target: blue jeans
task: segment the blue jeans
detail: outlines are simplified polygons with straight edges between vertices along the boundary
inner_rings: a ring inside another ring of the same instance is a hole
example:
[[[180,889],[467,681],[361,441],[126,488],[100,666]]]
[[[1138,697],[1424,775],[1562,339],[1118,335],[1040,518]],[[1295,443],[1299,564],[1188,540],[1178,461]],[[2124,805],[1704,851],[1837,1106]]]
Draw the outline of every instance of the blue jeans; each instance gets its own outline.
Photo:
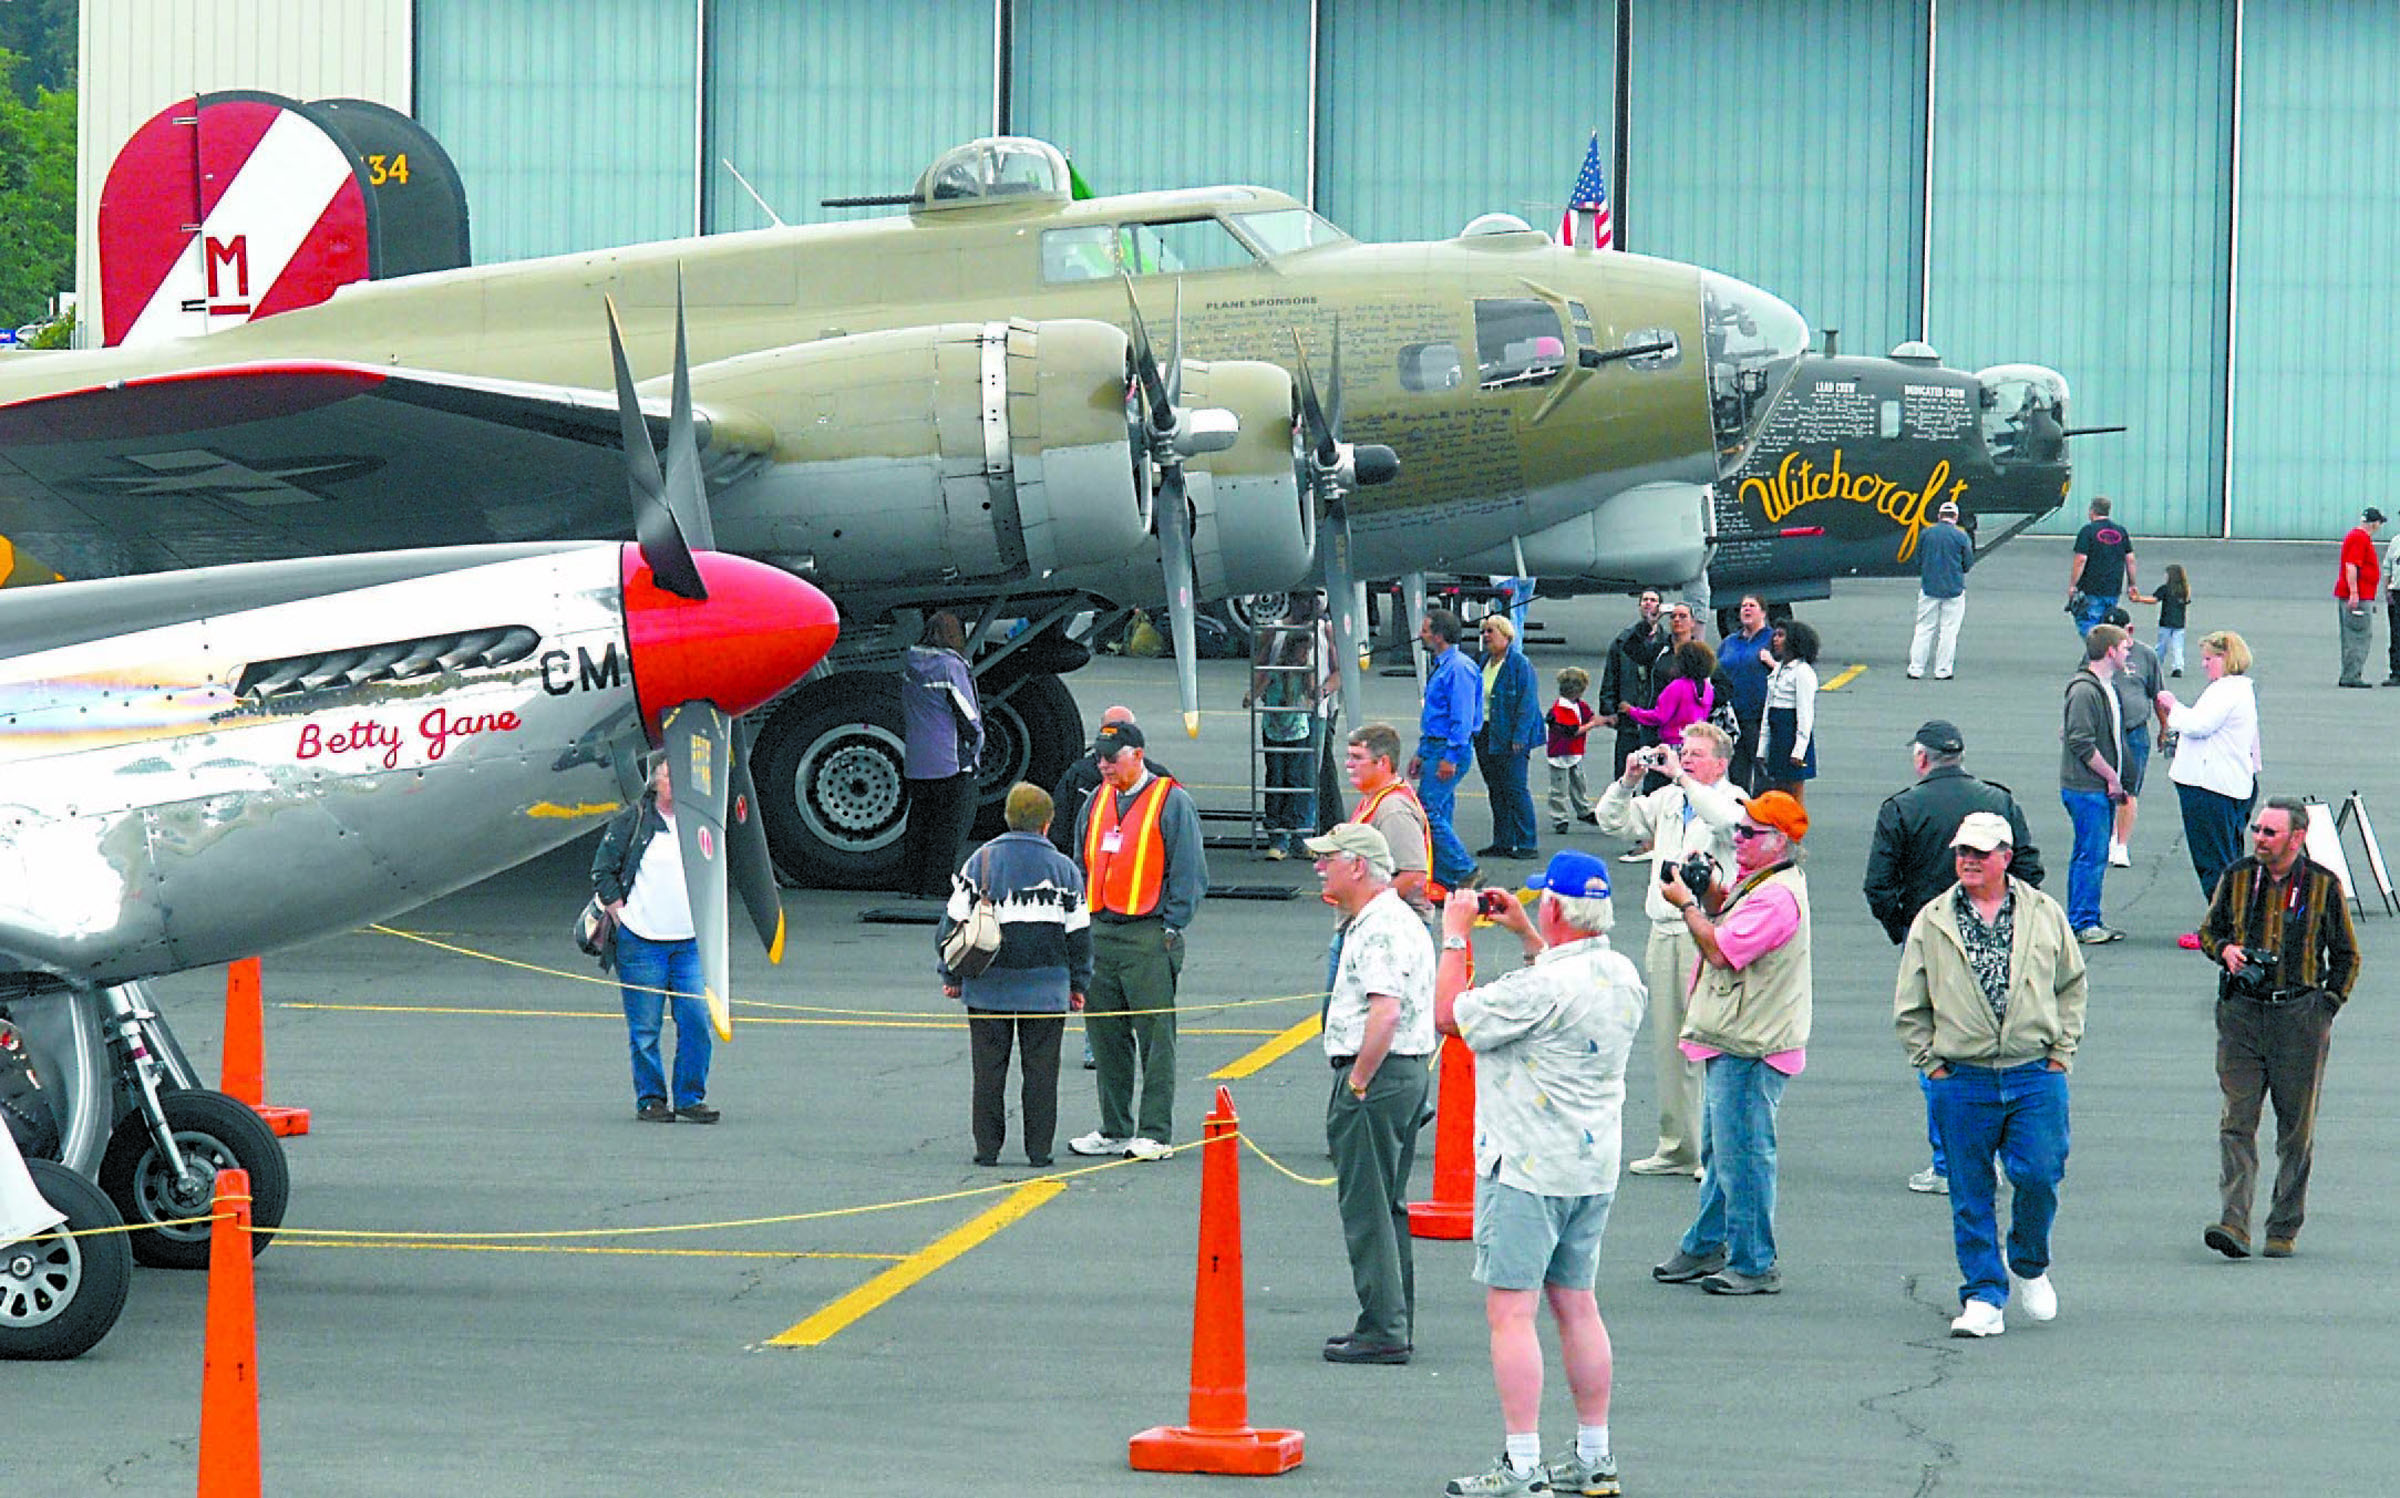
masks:
[[[2103,621],[2106,615],[2118,605],[2117,595],[2102,596],[2086,594],[2084,606],[2073,616],[2079,635],[2088,637],[2091,628]]]
[[[1424,740],[1418,753],[1423,765],[1417,786],[1419,800],[1427,818],[1433,850],[1432,879],[1446,887],[1457,888],[1475,871],[1475,862],[1453,830],[1457,789],[1468,767],[1465,753],[1456,761],[1453,775],[1445,781],[1436,775],[1436,766],[1448,746],[1440,740]]]
[[[1705,1256],[1723,1247],[1728,1253],[1728,1268],[1745,1275],[1760,1275],[1776,1266],[1773,1222],[1776,1188],[1776,1115],[1788,1078],[1761,1060],[1720,1054],[1706,1062],[1706,1100],[1702,1139],[1703,1178],[1697,1216],[1680,1244],[1686,1254]]]
[[[1538,845],[1538,829],[1529,787],[1529,752],[1490,752],[1479,747],[1476,752],[1477,766],[1485,781],[1491,807],[1494,845],[1509,849],[1535,849]]]
[[[2105,791],[2061,789],[2061,799],[2074,827],[2068,873],[2067,912],[2071,927],[2078,932],[2101,923],[2102,888],[2107,866],[2107,852],[2112,830],[2113,808]]]
[[[1949,1076],[1931,1082],[1934,1107],[1952,1169],[1949,1177],[1956,1255],[1962,1274],[1961,1297],[2005,1307],[2009,1293],[2008,1270],[2027,1280],[2044,1274],[2051,1262],[2050,1234],[2069,1150],[2069,1092],[2067,1075],[2037,1061],[2005,1070],[1956,1065]],[[1999,1249],[1995,1211],[1996,1182],[1991,1165],[1996,1152],[2015,1193],[2005,1267]]]
[[[617,965],[629,1035],[634,1088],[637,1103],[668,1099],[678,1108],[704,1101],[713,1044],[711,1024],[704,999],[696,939],[656,943],[620,926],[617,939]],[[674,1088],[671,1100],[661,1064],[660,1039],[666,994],[655,990],[672,990],[676,1031]]]
[[[1947,1163],[1936,1112],[1932,1083],[1919,1071],[1918,1078],[1925,1105],[1927,1134],[1931,1155],[1931,1168],[1937,1176],[1948,1177]]]

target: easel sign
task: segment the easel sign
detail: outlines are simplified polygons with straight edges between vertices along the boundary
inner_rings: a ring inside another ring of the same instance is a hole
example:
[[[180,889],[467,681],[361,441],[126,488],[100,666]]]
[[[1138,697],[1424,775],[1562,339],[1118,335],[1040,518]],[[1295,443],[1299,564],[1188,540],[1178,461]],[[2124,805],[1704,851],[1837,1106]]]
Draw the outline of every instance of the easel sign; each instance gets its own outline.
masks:
[[[2363,908],[2355,892],[2340,834],[2340,827],[2333,808],[2314,798],[2306,799],[2308,822],[2304,840],[2304,852],[2308,858],[2335,873],[2344,896],[2363,914]]]
[[[2387,914],[2400,914],[2400,893],[2396,893],[2390,873],[2367,811],[2362,793],[2354,789],[2343,804],[2336,818],[2337,831],[2343,824],[2355,823],[2367,858],[2368,868],[2384,903]]]

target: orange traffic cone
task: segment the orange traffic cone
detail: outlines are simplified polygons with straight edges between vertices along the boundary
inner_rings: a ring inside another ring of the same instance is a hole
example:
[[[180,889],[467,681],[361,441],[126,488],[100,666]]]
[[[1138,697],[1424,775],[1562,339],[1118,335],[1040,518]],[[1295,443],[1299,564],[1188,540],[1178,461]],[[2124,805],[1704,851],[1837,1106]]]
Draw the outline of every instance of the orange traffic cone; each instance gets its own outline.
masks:
[[[205,1330],[204,1369],[198,1447],[198,1498],[259,1498],[262,1488],[256,1371],[255,1310],[251,1234],[251,1193],[248,1172],[238,1169],[220,1170],[214,1185]]]
[[[1304,1433],[1295,1430],[1255,1429],[1248,1425],[1242,1246],[1238,1173],[1238,1123],[1228,1089],[1221,1086],[1205,1124],[1191,1378],[1187,1426],[1152,1428],[1130,1438],[1129,1463],[1136,1470],[1270,1476],[1293,1469],[1303,1461]]]
[[[262,969],[259,957],[229,963],[221,1090],[252,1108],[278,1136],[306,1135],[310,1130],[310,1113],[306,1108],[268,1105],[264,1101],[263,1012]]]
[[[1475,1075],[1473,1051],[1456,1035],[1446,1038],[1440,1060],[1432,1199],[1408,1204],[1411,1235],[1419,1238],[1459,1240],[1473,1236]]]

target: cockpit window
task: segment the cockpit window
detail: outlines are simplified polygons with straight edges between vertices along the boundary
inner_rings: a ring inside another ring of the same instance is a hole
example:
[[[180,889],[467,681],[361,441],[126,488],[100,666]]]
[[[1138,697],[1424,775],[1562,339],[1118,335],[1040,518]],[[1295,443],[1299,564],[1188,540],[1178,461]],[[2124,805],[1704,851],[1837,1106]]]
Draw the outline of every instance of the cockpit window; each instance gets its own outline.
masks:
[[[1807,324],[1789,305],[1755,287],[1715,272],[1703,272],[1703,304],[1712,415],[1722,471],[1741,464],[1771,405],[1809,345]]]
[[[1120,228],[1120,253],[1126,269],[1137,276],[1205,271],[1253,264],[1256,256],[1222,224],[1212,217],[1178,222],[1125,224]]]
[[[1273,257],[1349,240],[1350,236],[1310,210],[1295,207],[1233,216],[1233,221],[1239,232],[1251,240],[1265,255]]]
[[[2002,365],[1978,372],[1977,378],[1983,387],[1981,418],[1985,439],[1995,463],[2003,468],[2026,464],[2055,464],[2064,460],[2068,388],[2064,377],[2045,367],[2026,365]]]
[[[1567,348],[1563,326],[1555,309],[1541,300],[1492,298],[1475,301],[1480,387],[1490,389],[1542,383],[1556,377],[1567,365]]]
[[[1453,389],[1463,382],[1463,366],[1456,344],[1445,341],[1408,344],[1399,353],[1399,378],[1404,389],[1417,392],[1433,392]]]
[[[1111,278],[1117,273],[1117,231],[1114,225],[1101,224],[1044,231],[1040,239],[1043,281],[1058,283]]]

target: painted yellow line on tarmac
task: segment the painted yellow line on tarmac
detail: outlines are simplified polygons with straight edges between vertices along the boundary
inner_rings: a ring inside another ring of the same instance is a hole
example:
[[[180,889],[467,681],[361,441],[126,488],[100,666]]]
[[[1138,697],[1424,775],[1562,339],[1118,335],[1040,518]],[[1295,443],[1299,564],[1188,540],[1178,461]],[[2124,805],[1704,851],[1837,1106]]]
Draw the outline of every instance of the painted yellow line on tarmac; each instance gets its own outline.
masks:
[[[1209,1074],[1209,1080],[1235,1080],[1252,1076],[1322,1033],[1320,1016],[1307,1016],[1278,1035],[1229,1064]]]
[[[872,1262],[901,1262],[909,1256],[893,1253],[786,1250],[666,1249],[589,1246],[335,1239],[311,1238],[278,1232],[274,1244],[281,1247],[498,1253],[516,1253],[685,1258],[858,1260]]]
[[[821,1345],[893,1298],[1067,1190],[1063,1181],[1031,1180],[991,1208],[825,1306],[802,1321],[769,1339],[767,1345],[793,1347]]]
[[[1869,668],[1863,663],[1855,663],[1821,685],[1820,692],[1838,691],[1864,673]]]
[[[607,1019],[623,1022],[622,1011],[574,1011],[419,1004],[363,1004],[302,1001],[272,1001],[269,1006],[276,1009],[361,1013],[451,1015],[560,1019]],[[739,1013],[735,1016],[743,1026],[794,1026],[965,1030],[966,1019],[898,1018],[884,1020],[861,1018],[817,1018],[782,1016],[753,1016]],[[1280,1032],[1260,1027],[1179,1026],[1180,1034],[1246,1037],[1274,1036]]]

